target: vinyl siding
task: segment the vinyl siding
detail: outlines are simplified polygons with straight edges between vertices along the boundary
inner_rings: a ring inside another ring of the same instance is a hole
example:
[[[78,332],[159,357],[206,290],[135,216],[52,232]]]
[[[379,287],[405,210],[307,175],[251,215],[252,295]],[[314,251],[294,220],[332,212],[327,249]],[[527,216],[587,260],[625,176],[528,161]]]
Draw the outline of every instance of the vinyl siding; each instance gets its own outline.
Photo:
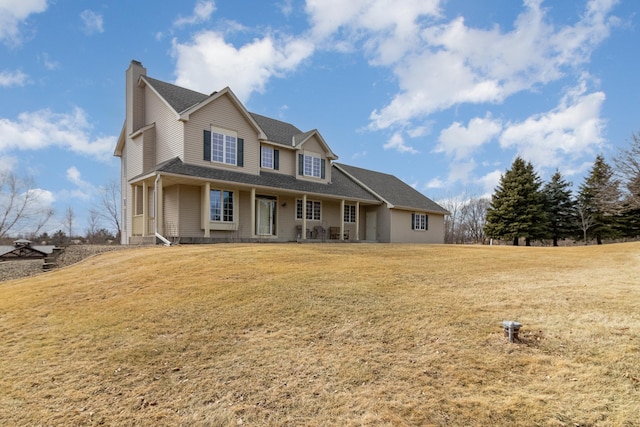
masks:
[[[174,237],[178,235],[178,230],[179,216],[178,211],[179,201],[179,197],[178,185],[174,185],[163,188],[164,210],[164,233],[166,237]]]
[[[142,136],[143,142],[143,171],[149,171],[154,167],[156,163],[156,136],[155,127],[152,127],[144,132]]]
[[[156,164],[158,164],[176,157],[183,157],[183,123],[179,121],[176,113],[162,101],[158,97],[153,91],[147,88],[145,92],[146,114],[145,119],[147,124],[155,123],[156,135]]]
[[[201,196],[202,192],[201,187],[195,186],[179,185],[179,204],[178,209],[180,220],[180,236],[191,237],[203,237],[203,231],[201,227]]]
[[[394,209],[390,210],[391,219],[390,223],[391,227],[391,242],[418,243],[444,243],[444,215],[428,214],[428,230],[424,231],[411,229],[412,212]]]
[[[142,136],[137,137],[139,138],[133,139],[127,138],[125,146],[125,154],[127,158],[127,170],[126,175],[128,180],[134,177],[143,173],[143,140]]]
[[[228,168],[245,173],[258,175],[260,166],[258,134],[242,113],[227,96],[222,96],[204,107],[191,114],[185,125],[185,154],[184,159],[185,163],[211,167]],[[210,130],[212,126],[228,129],[237,133],[238,138],[244,139],[244,167],[240,167],[207,161],[203,160],[203,130]]]

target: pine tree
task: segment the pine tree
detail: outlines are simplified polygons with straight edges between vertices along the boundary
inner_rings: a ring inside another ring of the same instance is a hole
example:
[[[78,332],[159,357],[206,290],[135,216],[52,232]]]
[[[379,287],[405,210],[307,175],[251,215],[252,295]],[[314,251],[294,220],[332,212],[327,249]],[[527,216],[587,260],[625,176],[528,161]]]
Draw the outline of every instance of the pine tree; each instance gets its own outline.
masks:
[[[550,181],[545,184],[542,191],[544,195],[545,206],[548,222],[548,232],[549,236],[553,241],[553,247],[558,246],[558,240],[575,235],[578,228],[577,221],[576,202],[572,197],[570,188],[572,183],[565,181],[557,169]]]
[[[485,229],[487,236],[493,238],[512,239],[514,245],[519,245],[519,238],[524,237],[528,247],[532,239],[540,239],[544,237],[546,228],[546,216],[544,210],[544,199],[540,190],[541,181],[530,162],[526,162],[518,156],[514,161],[510,170],[506,171],[492,196],[491,204],[487,210],[487,222]]]
[[[602,155],[598,155],[590,172],[581,186],[578,198],[578,206],[583,215],[591,219],[591,223],[590,227],[584,227],[585,238],[591,237],[596,239],[597,244],[602,244],[602,239],[616,237],[616,219],[621,211],[621,195],[619,187],[619,181],[613,178],[613,170],[606,162]]]

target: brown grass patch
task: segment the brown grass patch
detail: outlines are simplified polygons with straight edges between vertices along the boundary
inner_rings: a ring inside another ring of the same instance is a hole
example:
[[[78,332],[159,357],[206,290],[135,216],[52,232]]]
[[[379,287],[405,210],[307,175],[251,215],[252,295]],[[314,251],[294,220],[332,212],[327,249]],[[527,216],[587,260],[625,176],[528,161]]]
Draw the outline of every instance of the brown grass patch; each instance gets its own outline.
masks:
[[[400,425],[627,426],[640,425],[640,243],[568,248],[538,248],[344,244],[215,245],[143,248],[104,254],[46,275],[0,283],[0,420],[7,425],[166,425],[225,426],[252,425],[395,426]],[[510,344],[501,331],[502,320],[517,320],[524,324],[518,343]]]

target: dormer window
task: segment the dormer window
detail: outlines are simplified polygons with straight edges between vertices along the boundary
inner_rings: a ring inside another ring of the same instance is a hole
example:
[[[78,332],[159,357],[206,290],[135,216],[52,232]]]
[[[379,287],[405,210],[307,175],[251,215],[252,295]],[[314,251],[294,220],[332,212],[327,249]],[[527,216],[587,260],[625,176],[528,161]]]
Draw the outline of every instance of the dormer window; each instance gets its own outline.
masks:
[[[304,175],[319,178],[321,177],[321,161],[320,157],[311,155],[304,154]]]

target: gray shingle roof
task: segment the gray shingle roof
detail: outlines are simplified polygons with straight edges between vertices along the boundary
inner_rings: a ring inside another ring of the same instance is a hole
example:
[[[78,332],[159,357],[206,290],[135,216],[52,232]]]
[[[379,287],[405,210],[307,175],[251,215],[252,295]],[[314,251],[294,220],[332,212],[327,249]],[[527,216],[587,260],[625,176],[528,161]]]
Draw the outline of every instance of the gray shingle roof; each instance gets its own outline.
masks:
[[[302,131],[293,125],[288,123],[254,113],[250,113],[250,114],[267,136],[269,141],[291,147],[292,145],[292,139],[294,136],[302,133]]]
[[[342,164],[337,164],[338,167],[343,169],[350,175],[365,185],[385,200],[397,207],[423,210],[431,212],[448,213],[448,211],[415,189],[394,176],[387,174]]]
[[[227,181],[235,183],[295,191],[303,193],[342,197],[350,199],[379,203],[378,198],[346,176],[343,172],[334,167],[332,169],[332,182],[328,184],[319,183],[296,179],[296,177],[277,173],[263,171],[258,175],[247,174],[230,170],[213,168],[188,164],[183,163],[178,157],[157,166],[156,171],[180,175],[220,181]]]
[[[177,113],[180,113],[193,106],[203,101],[209,97],[209,95],[204,94],[165,82],[146,76],[142,77],[162,96]]]
[[[189,108],[202,102],[211,96],[195,91],[191,90],[146,76],[144,78],[167,102],[177,113],[181,113]],[[303,132],[295,126],[291,124],[254,113],[249,113],[257,123],[267,136],[268,140],[279,144],[291,147],[293,138],[298,135],[303,135]]]

